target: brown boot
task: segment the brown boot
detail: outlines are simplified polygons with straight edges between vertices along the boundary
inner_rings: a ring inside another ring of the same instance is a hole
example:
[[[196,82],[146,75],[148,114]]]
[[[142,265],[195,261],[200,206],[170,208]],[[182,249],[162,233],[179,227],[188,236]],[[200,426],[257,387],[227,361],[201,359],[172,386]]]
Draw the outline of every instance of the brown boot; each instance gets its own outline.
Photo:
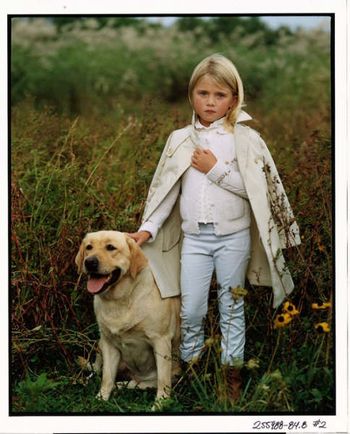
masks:
[[[227,394],[228,398],[233,402],[237,402],[239,400],[241,393],[242,380],[241,375],[241,371],[240,369],[236,367],[228,366],[226,369]]]

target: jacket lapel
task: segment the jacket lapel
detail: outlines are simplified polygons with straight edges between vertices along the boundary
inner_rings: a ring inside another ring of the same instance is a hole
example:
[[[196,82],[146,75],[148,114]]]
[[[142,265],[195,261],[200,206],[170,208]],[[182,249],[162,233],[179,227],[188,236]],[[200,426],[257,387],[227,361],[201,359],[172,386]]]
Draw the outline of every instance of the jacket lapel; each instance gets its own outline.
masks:
[[[236,125],[234,132],[236,155],[240,172],[245,172],[247,165],[247,159],[250,142],[247,134],[246,127],[240,125]]]
[[[156,183],[158,186],[148,204],[143,217],[143,221],[147,220],[181,177],[191,164],[191,158],[194,148],[193,142],[189,136],[181,141],[176,141],[176,143],[171,143],[166,153],[166,159],[163,167],[157,179],[153,179],[152,183]]]
[[[178,168],[176,174],[176,180],[178,180],[191,164],[191,158],[194,150],[194,146],[192,141],[188,138],[187,138],[178,151],[176,158],[177,162],[177,166]]]
[[[166,152],[166,156],[171,158],[180,145],[185,146],[185,147],[190,145],[191,144],[187,143],[189,138],[191,137],[191,132],[192,128],[190,126],[185,128],[181,132],[181,134],[177,134],[176,137],[176,141],[174,140],[171,141],[168,148]]]

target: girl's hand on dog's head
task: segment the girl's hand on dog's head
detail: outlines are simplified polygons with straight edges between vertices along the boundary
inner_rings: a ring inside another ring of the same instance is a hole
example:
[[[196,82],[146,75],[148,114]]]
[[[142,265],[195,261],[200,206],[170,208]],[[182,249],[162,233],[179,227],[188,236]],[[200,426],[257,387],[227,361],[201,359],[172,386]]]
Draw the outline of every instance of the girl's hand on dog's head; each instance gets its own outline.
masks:
[[[151,233],[147,231],[138,231],[140,232],[131,233],[127,233],[128,236],[136,241],[136,243],[140,246],[150,238],[151,238]]]

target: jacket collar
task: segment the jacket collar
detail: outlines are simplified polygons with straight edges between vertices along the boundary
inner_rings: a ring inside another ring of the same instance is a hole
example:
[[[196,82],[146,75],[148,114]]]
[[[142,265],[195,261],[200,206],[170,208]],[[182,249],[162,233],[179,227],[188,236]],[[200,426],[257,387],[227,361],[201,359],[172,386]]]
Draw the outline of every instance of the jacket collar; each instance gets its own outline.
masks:
[[[207,127],[201,124],[197,116],[196,115],[196,119],[194,123],[194,128],[199,131],[208,131],[213,129],[224,130],[224,118],[221,118],[212,123]]]
[[[196,129],[201,130],[199,129],[208,130],[217,127],[223,128],[224,118],[224,117],[219,119],[211,124],[210,124],[209,128],[204,126],[199,122],[198,117],[194,111],[193,110],[192,119],[192,126]],[[236,123],[237,122],[238,123],[246,121],[253,119],[252,118],[248,113],[242,110],[241,110],[238,115]]]
[[[197,119],[195,112],[193,112],[192,120],[192,124],[189,125],[177,131],[176,138],[176,142],[167,148],[166,156],[171,157],[177,149],[183,142],[189,138],[191,140],[190,145],[190,149],[194,146],[198,146],[200,142],[199,134],[199,130],[195,125],[197,121],[200,126],[205,129],[206,127],[202,126]],[[252,119],[250,115],[242,110],[241,110],[238,116],[237,123]],[[218,131],[224,134],[228,133],[223,126],[224,118],[222,118],[210,125],[218,124],[219,128]]]

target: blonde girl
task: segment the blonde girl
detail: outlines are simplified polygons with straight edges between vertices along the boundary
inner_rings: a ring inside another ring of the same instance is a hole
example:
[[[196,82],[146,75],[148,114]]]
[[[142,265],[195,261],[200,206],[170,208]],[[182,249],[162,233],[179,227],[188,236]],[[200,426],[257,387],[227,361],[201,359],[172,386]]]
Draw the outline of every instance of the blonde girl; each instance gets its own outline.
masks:
[[[181,294],[181,323],[182,341],[180,350],[183,363],[193,363],[199,359],[204,345],[204,321],[207,313],[209,288],[214,270],[216,274],[218,306],[220,315],[221,345],[221,362],[225,369],[230,396],[234,401],[239,398],[241,386],[240,365],[244,357],[245,335],[244,300],[232,298],[232,289],[245,286],[246,277],[254,284],[272,286],[274,293],[274,307],[278,306],[293,289],[293,283],[282,254],[282,248],[300,243],[298,228],[273,160],[265,144],[258,133],[241,123],[252,118],[242,110],[244,99],[243,85],[237,70],[231,61],[222,55],[214,54],[201,61],[194,70],[189,83],[188,95],[193,111],[192,124],[173,132],[168,139],[151,184],[141,225],[138,232],[130,234],[143,248],[149,259],[163,298]]]

